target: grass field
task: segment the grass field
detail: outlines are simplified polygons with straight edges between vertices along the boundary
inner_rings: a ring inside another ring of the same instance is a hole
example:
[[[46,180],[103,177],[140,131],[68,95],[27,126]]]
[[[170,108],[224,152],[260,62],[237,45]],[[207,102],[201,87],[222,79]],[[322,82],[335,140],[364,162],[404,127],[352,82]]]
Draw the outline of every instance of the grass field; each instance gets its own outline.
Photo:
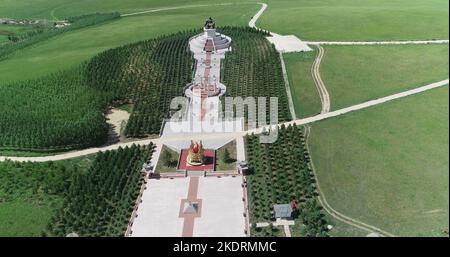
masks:
[[[228,143],[220,148],[216,150],[216,159],[215,161],[216,165],[216,169],[214,170],[221,171],[225,171],[236,170],[236,161],[237,157],[236,148],[236,142],[234,139],[233,141]],[[231,159],[226,162],[224,159],[225,148],[229,151],[230,157]]]
[[[417,45],[415,46],[327,46],[320,70],[322,78],[330,95],[331,101],[331,109],[335,110],[355,104],[389,95],[448,78],[449,60],[448,62],[449,49],[448,45]],[[321,109],[320,99],[311,74],[311,67],[318,51],[310,52],[285,54],[284,59],[286,64],[296,115],[301,118],[318,114]]]
[[[297,118],[302,118],[314,115],[319,113],[321,109],[321,104],[319,95],[311,74],[311,68],[317,54],[317,51],[312,51],[310,52],[298,53],[284,54],[283,58],[285,62],[295,110]]]
[[[361,0],[357,1],[351,0],[299,0],[295,1],[283,0],[269,0],[265,1],[269,6],[257,24],[259,27],[282,34],[294,34],[303,39],[312,40],[391,40],[420,39],[448,39],[449,33],[449,4],[447,0]]]
[[[159,160],[156,166],[155,171],[159,173],[173,172],[177,172],[177,168],[178,160],[180,155],[179,152],[175,151],[171,149],[165,145],[163,145],[162,148]],[[165,152],[169,152],[170,154],[170,165],[166,165],[163,160],[165,158],[160,158],[166,154]]]
[[[0,35],[0,45],[1,45],[5,43],[9,42],[8,36],[4,35]]]
[[[19,34],[25,33],[37,28],[30,25],[14,25],[0,24],[0,35]]]
[[[308,0],[267,0],[269,8],[260,21],[262,27],[281,33],[293,33],[305,39],[341,40],[400,39],[448,38],[448,0],[399,0],[395,1],[383,0],[369,0],[357,1],[345,0],[341,1],[325,0],[316,1]],[[53,19],[60,19],[65,17],[94,12],[105,12],[118,11],[122,13],[128,13],[157,8],[210,4],[216,4],[224,1],[210,0],[173,0],[169,1],[159,0],[133,0],[129,1],[113,0],[0,0],[0,17],[40,18]],[[243,2],[235,0],[228,0],[224,3]],[[256,1],[246,1],[254,4]],[[219,13],[214,11],[214,15]]]
[[[165,7],[173,7],[195,5],[220,3],[216,0],[212,1],[202,0],[172,0],[168,1],[164,0],[128,0],[126,1],[120,0],[38,0],[0,0],[0,17],[21,18],[59,19],[66,17],[75,16],[82,14],[98,12],[105,12],[118,11],[122,13],[131,13],[151,9]],[[236,0],[226,1],[228,2],[236,2]]]
[[[404,236],[448,236],[441,231],[449,229],[449,128],[448,124],[449,106],[448,86],[444,87],[368,109],[314,124],[311,129],[310,148],[321,188],[330,205],[338,211],[351,217],[376,226],[394,234]]]
[[[10,25],[0,24],[0,45],[11,41],[8,38],[9,35],[13,36],[14,35],[19,36],[26,33],[31,31],[36,28],[32,27],[34,26],[28,26]]]
[[[107,49],[133,42],[189,29],[201,27],[205,18],[214,11],[214,7],[200,7],[195,8],[166,11],[150,14],[122,18],[116,21],[79,30],[65,33],[16,53],[8,59],[0,62],[0,82],[13,81],[38,77],[61,69],[65,69],[77,65],[98,53]],[[254,4],[222,6],[215,16],[217,25],[245,25],[253,14],[258,10],[259,6]]]
[[[389,95],[448,78],[449,74],[449,45],[417,45],[415,46],[376,46],[326,47],[320,70],[322,78],[330,95],[331,101],[331,109],[335,110],[355,104]]]

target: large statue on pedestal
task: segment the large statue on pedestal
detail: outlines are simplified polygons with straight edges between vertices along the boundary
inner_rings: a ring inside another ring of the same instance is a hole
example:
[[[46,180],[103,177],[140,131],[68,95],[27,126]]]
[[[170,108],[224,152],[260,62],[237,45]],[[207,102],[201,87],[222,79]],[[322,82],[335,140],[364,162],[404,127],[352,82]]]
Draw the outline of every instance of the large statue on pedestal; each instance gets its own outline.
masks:
[[[198,166],[204,164],[204,151],[203,146],[201,141],[199,142],[195,142],[191,141],[191,144],[188,152],[187,161],[188,164],[194,166]]]

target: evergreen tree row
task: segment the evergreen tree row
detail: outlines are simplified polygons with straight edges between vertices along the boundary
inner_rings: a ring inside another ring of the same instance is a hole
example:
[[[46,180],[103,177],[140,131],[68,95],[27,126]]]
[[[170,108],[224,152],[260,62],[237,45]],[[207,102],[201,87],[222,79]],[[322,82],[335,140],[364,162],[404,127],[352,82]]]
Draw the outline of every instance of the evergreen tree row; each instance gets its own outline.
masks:
[[[84,173],[74,175],[65,195],[62,208],[58,211],[49,224],[45,235],[50,236],[65,236],[71,233],[75,233],[80,236],[123,236],[130,218],[137,197],[142,184],[144,182],[141,170],[141,166],[143,162],[151,157],[154,150],[154,144],[145,147],[133,146],[119,149],[115,151],[109,151],[97,153],[95,160],[88,171]]]
[[[266,118],[268,123],[270,118],[270,97],[278,97],[278,117],[279,121],[286,121],[291,120],[288,104],[286,92],[279,55],[275,48],[266,38],[267,32],[252,28],[226,27],[220,30],[222,33],[232,38],[232,51],[227,53],[222,66],[221,79],[227,88],[226,96],[239,97],[245,98],[248,97],[266,97]],[[247,109],[244,114],[247,116]]]
[[[108,128],[104,115],[108,106],[129,103],[133,103],[133,109],[124,131],[127,137],[142,137],[160,132],[163,119],[170,117],[170,102],[175,97],[183,95],[185,86],[191,81],[194,67],[193,58],[188,46],[189,38],[201,31],[191,30],[123,46],[100,53],[86,63],[75,69],[57,73],[33,80],[0,85],[0,150],[58,151],[102,145],[107,141]],[[278,116],[280,121],[290,120],[285,88],[278,54],[274,48],[265,38],[266,32],[250,28],[225,27],[219,30],[233,39],[232,51],[228,53],[223,63],[222,80],[227,87],[227,96],[278,97],[279,105]],[[266,118],[270,117],[269,102],[267,98]],[[90,16],[78,18],[84,22]]]
[[[310,165],[310,159],[309,154],[305,146],[305,140],[301,129],[297,126],[287,126],[289,127],[282,126],[278,132],[278,138],[276,142],[269,144],[261,144],[257,135],[251,135],[246,137],[246,147],[250,174],[247,178],[250,215],[250,222],[257,222],[268,221],[272,219],[273,204],[285,204],[295,200],[298,204],[299,213],[296,222],[303,222],[303,229],[302,233],[306,236],[327,236],[326,222],[320,206],[316,199],[318,195],[315,185],[315,177]]]
[[[82,72],[82,68],[57,73],[38,79],[5,85],[0,85],[0,149],[12,150],[55,151],[94,146],[102,144],[106,141],[108,129],[103,113],[105,105],[96,90],[82,83]]]

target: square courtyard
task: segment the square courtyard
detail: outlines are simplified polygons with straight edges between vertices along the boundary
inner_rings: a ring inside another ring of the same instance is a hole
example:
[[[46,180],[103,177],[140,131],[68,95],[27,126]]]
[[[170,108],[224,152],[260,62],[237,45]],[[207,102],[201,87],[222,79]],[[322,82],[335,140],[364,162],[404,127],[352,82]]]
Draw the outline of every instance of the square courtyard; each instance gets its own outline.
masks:
[[[159,237],[163,236],[172,237],[182,236],[229,237],[245,237],[245,224],[243,195],[242,182],[242,176],[215,177],[193,177],[154,179],[148,180],[147,187],[143,194],[142,199],[137,212],[137,216],[133,223],[131,236],[140,237]]]

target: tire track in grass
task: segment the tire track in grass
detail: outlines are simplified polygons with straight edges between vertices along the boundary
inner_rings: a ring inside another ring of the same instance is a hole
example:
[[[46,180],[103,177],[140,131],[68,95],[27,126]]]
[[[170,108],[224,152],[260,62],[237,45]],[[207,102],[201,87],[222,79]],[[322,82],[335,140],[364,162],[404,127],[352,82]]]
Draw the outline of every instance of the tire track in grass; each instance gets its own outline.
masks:
[[[330,99],[329,94],[323,81],[320,75],[320,65],[325,52],[323,48],[319,45],[317,45],[319,52],[311,68],[311,73],[317,89],[321,100],[322,106],[321,114],[330,112]]]

